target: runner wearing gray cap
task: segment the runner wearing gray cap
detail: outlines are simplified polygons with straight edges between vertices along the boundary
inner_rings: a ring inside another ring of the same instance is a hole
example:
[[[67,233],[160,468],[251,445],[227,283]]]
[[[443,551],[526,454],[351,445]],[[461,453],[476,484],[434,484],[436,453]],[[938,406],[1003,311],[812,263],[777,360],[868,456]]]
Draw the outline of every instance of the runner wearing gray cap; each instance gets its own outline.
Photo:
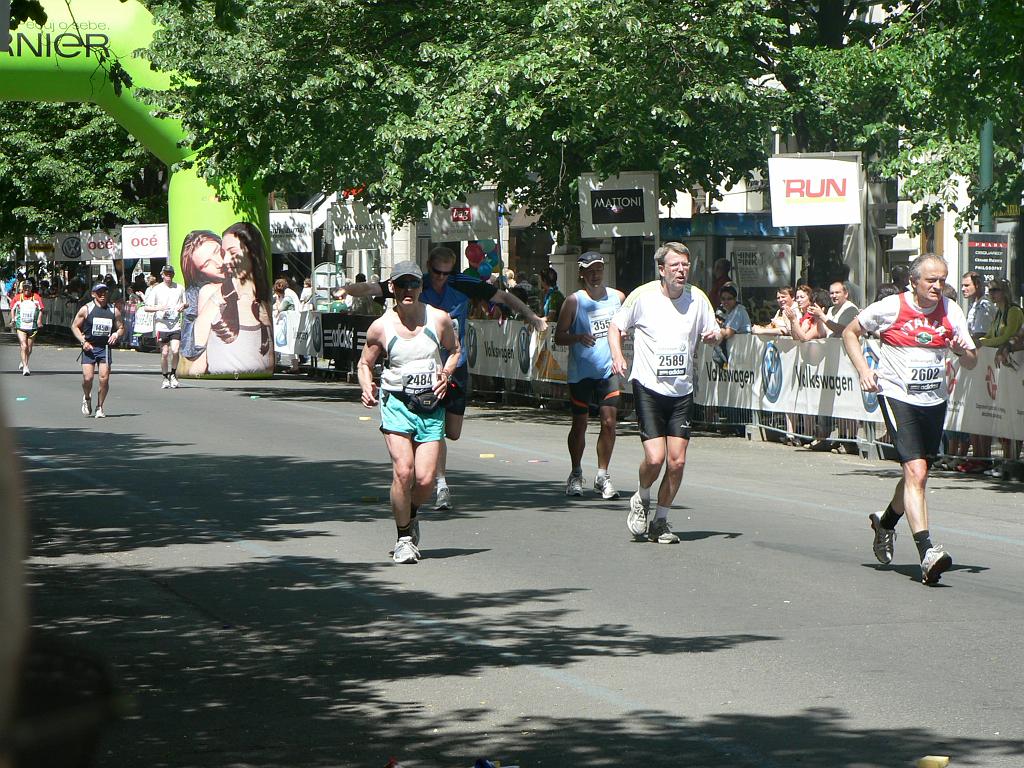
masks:
[[[615,442],[618,404],[621,392],[620,378],[612,373],[612,360],[608,340],[610,321],[626,298],[620,290],[607,288],[604,282],[604,257],[599,252],[587,251],[578,257],[579,272],[584,288],[571,294],[563,303],[558,316],[554,339],[556,343],[569,347],[568,384],[572,422],[567,441],[571,464],[571,471],[566,483],[566,496],[583,496],[582,459],[585,448],[586,432],[590,416],[599,416],[601,425],[597,446],[597,473],[593,488],[605,499],[616,499],[619,495],[610,480],[608,469]]]
[[[109,378],[112,360],[112,347],[116,344],[123,328],[120,310],[108,304],[108,286],[101,282],[92,287],[93,300],[80,308],[72,323],[71,331],[82,346],[81,356],[83,379],[82,384],[83,396],[81,408],[82,414],[87,417],[93,415],[91,398],[94,373],[98,368],[99,380],[95,418],[105,418],[103,406],[109,389]]]

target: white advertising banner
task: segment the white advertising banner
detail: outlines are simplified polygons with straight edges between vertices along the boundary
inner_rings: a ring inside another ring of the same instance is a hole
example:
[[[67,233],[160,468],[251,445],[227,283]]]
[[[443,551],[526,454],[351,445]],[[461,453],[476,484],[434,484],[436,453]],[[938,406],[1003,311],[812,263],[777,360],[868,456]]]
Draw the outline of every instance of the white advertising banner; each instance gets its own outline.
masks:
[[[471,373],[513,380],[530,381],[536,347],[531,327],[520,321],[509,320],[504,322],[488,321],[469,321],[464,342],[467,348],[467,362]]]
[[[697,402],[704,405],[744,408],[753,410],[821,415],[877,422],[883,421],[875,396],[860,392],[859,378],[839,339],[799,342],[789,339],[766,339],[747,334],[731,337],[726,346],[727,364],[721,365],[713,360],[713,348],[702,345],[699,360],[700,382],[698,388]],[[877,352],[868,344],[866,355],[870,361],[878,359]]]
[[[114,260],[122,258],[121,253],[121,237],[119,232],[112,233],[102,230],[95,231],[84,231],[80,233],[81,245],[84,259],[89,261],[98,260]]]
[[[581,222],[581,234],[583,238],[598,238],[636,236],[655,237],[658,232],[658,216],[659,178],[657,172],[624,172],[602,180],[597,174],[582,174],[579,179],[578,188]]]
[[[1024,441],[1024,353],[1016,353],[1013,357],[1017,369],[995,365],[995,350],[991,348],[978,348],[978,365],[970,371],[960,369],[959,361],[950,361],[947,365],[947,373],[952,393],[946,421],[947,429]]]
[[[273,254],[300,253],[311,253],[313,249],[313,220],[311,211],[294,210],[270,211],[270,242]]]
[[[774,227],[801,226],[812,226],[861,223],[860,165],[857,161],[802,157],[771,157],[769,161],[769,183],[771,196],[772,222]]]
[[[79,233],[58,233],[56,236],[56,246],[53,257],[55,261],[62,262],[83,262],[88,260],[83,257],[83,252],[81,240]]]
[[[381,212],[370,212],[363,203],[356,201],[341,201],[329,208],[326,226],[326,236],[332,239],[334,251],[368,250],[390,249],[391,232],[389,216]]]
[[[465,200],[457,200],[446,206],[430,203],[428,207],[431,240],[435,242],[454,241],[469,241],[491,239],[496,241],[500,239],[496,198],[493,189],[466,194]]]
[[[138,259],[168,259],[170,252],[168,230],[168,224],[142,224],[140,225],[124,225],[121,229],[121,249],[122,257],[127,260]]]
[[[274,351],[279,354],[295,354],[296,342],[300,321],[300,312],[296,310],[286,310],[278,313],[274,320]]]
[[[323,357],[323,335],[320,314],[312,311],[305,311],[300,314],[295,340],[294,353],[302,356],[313,357]]]
[[[759,287],[772,287],[787,286],[791,284],[792,256],[792,243],[773,240],[752,240],[726,239],[726,257],[732,263],[736,280],[741,289]]]

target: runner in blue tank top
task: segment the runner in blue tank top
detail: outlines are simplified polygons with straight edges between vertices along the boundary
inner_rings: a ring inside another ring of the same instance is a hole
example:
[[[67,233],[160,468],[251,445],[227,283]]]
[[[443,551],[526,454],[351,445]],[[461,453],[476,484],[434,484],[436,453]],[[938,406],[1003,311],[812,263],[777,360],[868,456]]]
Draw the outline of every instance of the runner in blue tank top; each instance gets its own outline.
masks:
[[[84,417],[105,418],[104,405],[109,388],[109,379],[112,362],[112,349],[122,334],[123,324],[120,310],[108,303],[109,288],[105,283],[99,282],[92,289],[92,301],[80,308],[72,323],[71,331],[82,347],[82,386],[83,394],[81,410]],[[93,379],[96,369],[99,374],[99,380],[96,410],[93,414],[91,399]]]
[[[599,252],[589,251],[578,257],[579,273],[585,289],[573,293],[565,300],[559,313],[555,334],[555,343],[569,346],[568,378],[572,423],[568,438],[571,469],[566,485],[566,496],[582,496],[582,462],[589,416],[600,416],[601,427],[597,445],[598,472],[593,487],[605,499],[617,498],[618,494],[610,480],[608,469],[615,442],[617,415],[621,386],[618,376],[613,375],[611,355],[607,337],[611,320],[625,298],[623,293],[604,285],[604,258]]]
[[[420,301],[447,312],[453,321],[462,350],[458,365],[450,381],[450,389],[443,403],[446,411],[445,428],[445,439],[458,440],[461,435],[469,386],[469,375],[464,341],[471,301],[482,300],[501,304],[522,315],[540,334],[547,329],[547,323],[514,295],[487,282],[456,272],[456,253],[446,246],[436,246],[429,252],[427,272],[423,276],[423,288]],[[442,440],[437,465],[435,509],[451,509],[451,495],[445,479],[447,451],[446,442]],[[370,296],[393,297],[387,283],[366,283],[347,285],[346,292],[353,297]]]

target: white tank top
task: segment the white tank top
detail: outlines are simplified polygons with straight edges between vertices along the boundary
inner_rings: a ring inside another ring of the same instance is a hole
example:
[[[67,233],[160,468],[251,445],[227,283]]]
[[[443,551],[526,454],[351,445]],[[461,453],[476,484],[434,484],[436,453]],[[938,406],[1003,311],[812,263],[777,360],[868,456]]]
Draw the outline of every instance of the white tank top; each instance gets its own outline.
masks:
[[[403,392],[410,395],[431,390],[436,385],[438,373],[442,368],[440,343],[436,335],[437,319],[440,310],[424,304],[425,310],[425,323],[412,338],[404,338],[398,335],[395,326],[396,317],[388,317],[384,325],[385,346],[388,356],[388,362],[381,375],[381,388],[386,391]]]

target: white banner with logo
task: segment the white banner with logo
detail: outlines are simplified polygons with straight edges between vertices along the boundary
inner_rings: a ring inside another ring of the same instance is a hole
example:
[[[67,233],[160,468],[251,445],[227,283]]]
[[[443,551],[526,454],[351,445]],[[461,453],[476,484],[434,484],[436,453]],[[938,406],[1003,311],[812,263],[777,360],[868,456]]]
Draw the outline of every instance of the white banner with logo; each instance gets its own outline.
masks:
[[[802,157],[771,157],[769,161],[769,182],[771,197],[772,223],[775,227],[798,226],[812,226],[861,223],[860,165],[857,161]]]
[[[1024,352],[1017,352],[1012,359],[1017,369],[1005,365],[997,366],[995,362],[996,349],[981,347],[978,351],[978,364],[972,371],[962,370],[958,360],[947,363],[947,372],[952,394],[946,420],[947,429],[1024,441]]]
[[[581,234],[583,238],[598,238],[636,236],[654,237],[658,233],[658,216],[659,178],[656,172],[624,172],[602,180],[597,174],[583,174],[579,177],[578,192],[581,221]]]
[[[277,313],[274,322],[274,349],[276,353],[291,355],[296,353],[296,342],[300,321],[300,312],[296,310],[287,310]]]
[[[312,311],[305,311],[300,313],[295,339],[294,353],[305,357],[323,357],[323,332],[319,313]]]
[[[300,253],[311,253],[313,249],[313,220],[311,211],[294,210],[270,211],[270,242],[273,254]]]
[[[81,246],[84,258],[89,261],[98,260],[114,260],[122,258],[121,239],[120,233],[116,232],[112,233],[102,230],[96,231],[84,231],[80,233]]]
[[[798,342],[791,339],[764,340],[757,336],[745,334],[732,337],[725,346],[728,362],[722,366],[714,360],[713,348],[702,345],[699,358],[699,380],[697,402],[701,404],[775,412],[797,413],[882,422],[876,397],[861,392],[858,376],[839,339]],[[865,344],[869,361],[878,361],[877,353],[871,343]]]
[[[457,200],[447,206],[430,203],[428,207],[428,216],[430,224],[430,237],[433,242],[458,241],[469,241],[489,239],[498,241],[500,237],[498,221],[496,197],[493,189],[467,194],[464,200]]]
[[[521,381],[530,381],[536,347],[531,327],[520,321],[509,320],[504,322],[490,321],[469,321],[464,340],[467,350],[467,361],[470,373]]]
[[[140,225],[124,225],[121,229],[121,251],[123,258],[127,260],[140,259],[168,259],[170,251],[169,245],[168,224],[142,224]]]
[[[56,245],[53,257],[55,261],[62,262],[83,262],[88,259],[83,258],[83,252],[80,233],[58,233],[55,237],[56,241]]]
[[[390,249],[391,232],[389,216],[382,212],[370,212],[363,203],[356,201],[340,201],[330,207],[327,218],[325,236],[331,240],[335,251],[366,250]]]

